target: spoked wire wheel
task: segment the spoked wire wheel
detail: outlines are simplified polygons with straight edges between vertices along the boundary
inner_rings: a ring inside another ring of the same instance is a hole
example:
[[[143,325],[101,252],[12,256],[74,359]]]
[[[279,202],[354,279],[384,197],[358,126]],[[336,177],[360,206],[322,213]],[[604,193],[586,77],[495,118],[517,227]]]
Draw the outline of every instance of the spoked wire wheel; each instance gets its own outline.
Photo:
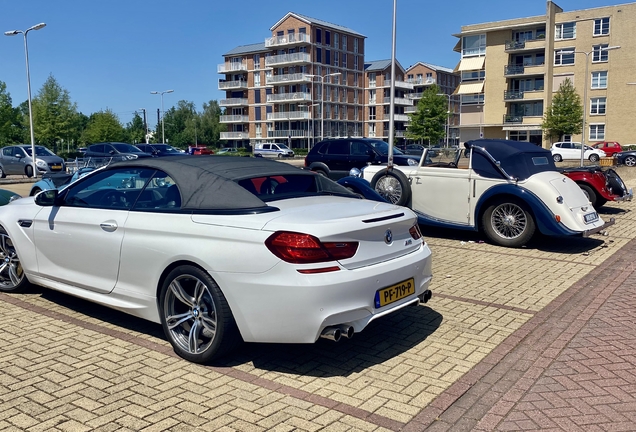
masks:
[[[518,247],[522,246],[529,241],[534,234],[535,230],[535,223],[532,214],[521,204],[513,200],[503,200],[490,205],[486,210],[484,214],[483,224],[484,232],[492,242],[503,246],[512,247]]]
[[[382,176],[377,182],[375,186],[375,190],[384,198],[392,204],[396,204],[400,199],[403,193],[400,183],[397,178],[390,176]]]
[[[28,282],[25,277],[21,263],[11,239],[4,229],[0,228],[0,291],[11,292],[22,290]]]

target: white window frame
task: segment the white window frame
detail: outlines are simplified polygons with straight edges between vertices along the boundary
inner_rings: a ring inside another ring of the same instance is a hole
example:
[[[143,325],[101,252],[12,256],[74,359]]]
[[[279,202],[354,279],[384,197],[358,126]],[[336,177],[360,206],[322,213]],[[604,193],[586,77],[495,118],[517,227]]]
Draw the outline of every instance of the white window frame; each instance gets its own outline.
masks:
[[[591,89],[607,89],[608,71],[593,71],[591,74]],[[604,85],[603,83],[604,80]]]
[[[569,48],[562,48],[554,50],[554,65],[556,66],[571,65],[575,64],[575,52],[574,54],[575,49],[574,46]],[[564,63],[564,59],[569,60],[570,58],[572,62]],[[563,54],[563,52],[571,52],[568,54]]]
[[[486,53],[486,34],[481,34],[477,35],[463,36],[462,39],[462,58],[465,57],[484,56]],[[476,40],[476,46],[475,48],[472,43],[470,48],[466,48],[466,42]]]
[[[594,20],[593,32],[593,36],[605,36],[610,34],[610,17],[599,18]]]
[[[609,51],[607,50],[603,50],[603,48],[608,48],[610,44],[601,44],[593,46],[592,63],[601,63],[608,62],[609,60]]]
[[[605,115],[607,108],[607,97],[596,97],[590,99],[590,110],[589,115]]]
[[[567,40],[576,39],[576,22],[568,22],[555,25],[555,40]],[[570,26],[572,27],[571,32],[571,37],[564,37],[565,32]]]
[[[358,44],[359,46],[358,40],[357,38],[354,38],[354,54],[358,54]],[[357,65],[357,61],[356,59],[356,63]],[[357,67],[356,68],[357,70]]]
[[[260,54],[258,53],[253,55],[254,67],[255,70],[259,70],[260,68]]]
[[[260,72],[256,72],[252,75],[254,75],[254,87],[260,87],[261,85],[261,76]]]
[[[369,75],[369,87],[371,88],[375,88],[376,86],[376,73],[374,72],[369,72],[368,77]]]
[[[605,138],[605,125],[604,123],[601,123],[597,124],[589,124],[589,136],[588,140],[590,141],[599,140],[604,140]]]

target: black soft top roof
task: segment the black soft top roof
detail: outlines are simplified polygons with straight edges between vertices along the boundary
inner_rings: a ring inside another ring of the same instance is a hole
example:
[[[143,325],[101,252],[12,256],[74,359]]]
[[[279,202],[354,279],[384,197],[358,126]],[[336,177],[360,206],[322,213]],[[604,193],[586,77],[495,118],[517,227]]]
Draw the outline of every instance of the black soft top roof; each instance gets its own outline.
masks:
[[[475,147],[481,147],[496,161],[500,162],[501,168],[509,175],[520,180],[524,180],[537,173],[548,171],[557,171],[552,155],[550,150],[545,149],[529,142],[514,141],[499,139],[479,139],[465,142],[464,146],[468,149]],[[473,152],[473,160],[472,165],[474,170],[480,174],[489,177],[496,177],[501,175],[500,171],[488,158],[477,156],[480,152]]]
[[[183,210],[231,210],[235,209],[256,210],[268,207],[263,201],[253,194],[237,184],[237,181],[248,178],[294,174],[316,176],[312,172],[303,170],[287,163],[273,161],[261,158],[241,157],[231,157],[208,155],[204,156],[172,156],[157,158],[140,159],[115,163],[108,166],[108,170],[123,167],[132,167],[149,168],[163,171],[173,179],[180,191]]]

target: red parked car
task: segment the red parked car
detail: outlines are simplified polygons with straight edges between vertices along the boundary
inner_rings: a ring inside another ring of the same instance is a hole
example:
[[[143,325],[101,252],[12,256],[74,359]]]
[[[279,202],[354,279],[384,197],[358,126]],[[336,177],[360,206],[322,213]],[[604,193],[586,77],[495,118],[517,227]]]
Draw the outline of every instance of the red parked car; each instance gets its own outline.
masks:
[[[587,195],[593,207],[598,208],[602,206],[609,201],[624,201],[632,199],[633,194],[631,189],[628,190],[625,184],[616,171],[610,168],[605,170],[598,166],[590,166],[588,167],[575,167],[563,169],[561,172],[577,183],[585,194]]]
[[[605,141],[601,142],[598,142],[591,146],[596,149],[602,150],[606,153],[607,157],[613,157],[615,153],[621,152],[623,147],[617,142],[612,142]]]
[[[188,153],[192,155],[210,155],[215,153],[211,150],[204,146],[190,146],[188,149]]]

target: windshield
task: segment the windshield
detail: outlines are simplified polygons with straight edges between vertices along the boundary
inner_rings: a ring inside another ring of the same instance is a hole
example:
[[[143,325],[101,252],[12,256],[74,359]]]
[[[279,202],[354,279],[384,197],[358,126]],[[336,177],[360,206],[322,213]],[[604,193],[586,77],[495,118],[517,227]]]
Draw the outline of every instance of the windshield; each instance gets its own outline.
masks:
[[[289,147],[287,145],[283,144],[277,144],[280,149],[289,149]]]
[[[375,140],[371,141],[366,141],[381,155],[388,155],[389,148],[389,144],[383,141],[379,140]],[[393,154],[403,155],[401,154],[403,154],[398,148],[394,146],[393,149]]]
[[[158,151],[162,153],[180,153],[178,150],[173,147],[169,145],[161,144],[156,144],[152,146]]]
[[[54,156],[56,155],[46,148],[41,146],[36,146],[35,148],[36,156]],[[23,148],[30,157],[32,154],[31,149],[32,151],[31,147],[23,147]]]
[[[123,153],[143,153],[140,149],[132,145],[128,144],[113,144],[113,146],[118,152]]]

